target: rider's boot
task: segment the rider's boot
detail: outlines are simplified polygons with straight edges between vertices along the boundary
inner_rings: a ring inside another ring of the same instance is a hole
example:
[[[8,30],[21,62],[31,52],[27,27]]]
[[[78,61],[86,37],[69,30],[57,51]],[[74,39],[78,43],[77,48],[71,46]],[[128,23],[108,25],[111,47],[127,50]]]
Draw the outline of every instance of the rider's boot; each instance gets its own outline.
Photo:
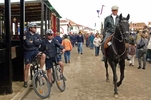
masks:
[[[105,61],[106,60],[106,56],[103,55],[102,61]]]
[[[104,53],[103,56],[102,61],[105,61],[106,59],[106,55]]]

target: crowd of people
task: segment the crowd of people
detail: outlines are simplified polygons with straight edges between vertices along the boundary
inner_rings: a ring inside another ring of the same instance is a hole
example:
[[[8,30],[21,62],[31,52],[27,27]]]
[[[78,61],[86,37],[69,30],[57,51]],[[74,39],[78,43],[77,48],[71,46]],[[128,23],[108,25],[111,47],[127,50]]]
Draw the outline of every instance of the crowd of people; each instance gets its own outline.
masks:
[[[128,65],[133,66],[134,66],[135,58],[139,59],[138,60],[138,69],[143,68],[141,69],[145,69],[146,67],[146,61],[151,62],[151,34],[148,30],[144,29],[145,30],[140,30],[136,32],[133,32],[129,35],[131,36],[129,44],[130,44],[129,47],[128,53],[130,57],[130,64]],[[141,61],[142,62],[143,59],[143,65],[142,65]]]
[[[83,47],[84,41],[87,48],[88,47],[93,50],[95,48],[94,52],[95,56],[99,56],[100,52],[100,47],[102,46],[106,39],[107,34],[111,35],[107,33],[102,34],[96,33],[97,34],[91,33],[83,34],[80,32],[77,34],[66,34],[61,37],[59,32],[57,32],[55,38],[54,35],[55,33],[50,29],[48,29],[45,33],[46,36],[45,39],[41,39],[40,35],[36,33],[37,29],[37,24],[32,22],[28,24],[28,29],[25,33],[23,38],[24,40],[24,45],[23,43],[24,51],[25,66],[24,75],[24,87],[28,87],[28,72],[32,61],[32,57],[42,54],[40,57],[40,68],[43,69],[44,64],[46,65],[47,75],[50,82],[51,84],[51,69],[53,66],[52,62],[54,58],[57,59],[58,64],[60,65],[62,74],[62,78],[66,79],[63,74],[64,68],[64,64],[62,61],[62,57],[61,55],[57,55],[58,52],[62,52],[64,53],[64,57],[65,63],[69,63],[71,62],[70,58],[72,49],[75,45],[77,48],[77,53],[82,55],[83,53]],[[151,33],[149,30],[145,29],[144,30],[140,30],[136,32],[132,32],[130,33],[130,37],[129,46],[127,52],[129,60],[129,66],[134,66],[136,58],[138,59],[138,69],[143,68],[141,69],[146,69],[146,61],[151,62]],[[113,14],[117,15],[118,6],[113,6],[112,9]],[[102,49],[103,58],[102,61],[104,61],[105,57],[105,56]],[[110,16],[106,18],[112,18],[112,16]],[[108,28],[108,30],[110,29],[112,28]],[[143,60],[143,64],[142,66],[142,62]],[[110,26],[105,26],[108,27]]]

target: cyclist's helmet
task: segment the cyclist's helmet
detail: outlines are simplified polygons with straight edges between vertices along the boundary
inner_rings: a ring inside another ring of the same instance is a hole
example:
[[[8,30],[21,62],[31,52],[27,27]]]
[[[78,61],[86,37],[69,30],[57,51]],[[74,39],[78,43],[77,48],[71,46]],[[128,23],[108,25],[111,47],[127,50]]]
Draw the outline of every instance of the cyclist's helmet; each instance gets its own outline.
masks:
[[[53,29],[47,29],[46,34],[46,35],[49,34],[53,34],[55,33],[51,30]]]
[[[37,24],[35,22],[31,22],[29,23],[28,23],[27,27],[30,28],[37,27]]]

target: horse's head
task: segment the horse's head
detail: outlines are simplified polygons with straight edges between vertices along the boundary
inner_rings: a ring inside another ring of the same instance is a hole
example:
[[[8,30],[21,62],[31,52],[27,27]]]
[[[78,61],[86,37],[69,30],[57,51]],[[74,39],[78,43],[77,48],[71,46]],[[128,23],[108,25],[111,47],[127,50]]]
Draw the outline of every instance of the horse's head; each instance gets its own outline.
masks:
[[[121,15],[123,14],[120,14],[119,19],[119,26],[120,30],[123,35],[123,37],[126,43],[128,43],[130,38],[129,29],[129,21],[130,15],[128,14],[126,18]]]

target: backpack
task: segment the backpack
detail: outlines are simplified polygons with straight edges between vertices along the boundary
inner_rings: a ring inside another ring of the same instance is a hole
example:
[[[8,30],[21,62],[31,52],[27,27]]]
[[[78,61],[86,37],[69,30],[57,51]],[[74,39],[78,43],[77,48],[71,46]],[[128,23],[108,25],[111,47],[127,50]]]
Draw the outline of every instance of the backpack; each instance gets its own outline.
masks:
[[[129,47],[130,51],[129,52],[130,55],[135,55],[136,51],[136,49],[134,45],[133,45]]]

